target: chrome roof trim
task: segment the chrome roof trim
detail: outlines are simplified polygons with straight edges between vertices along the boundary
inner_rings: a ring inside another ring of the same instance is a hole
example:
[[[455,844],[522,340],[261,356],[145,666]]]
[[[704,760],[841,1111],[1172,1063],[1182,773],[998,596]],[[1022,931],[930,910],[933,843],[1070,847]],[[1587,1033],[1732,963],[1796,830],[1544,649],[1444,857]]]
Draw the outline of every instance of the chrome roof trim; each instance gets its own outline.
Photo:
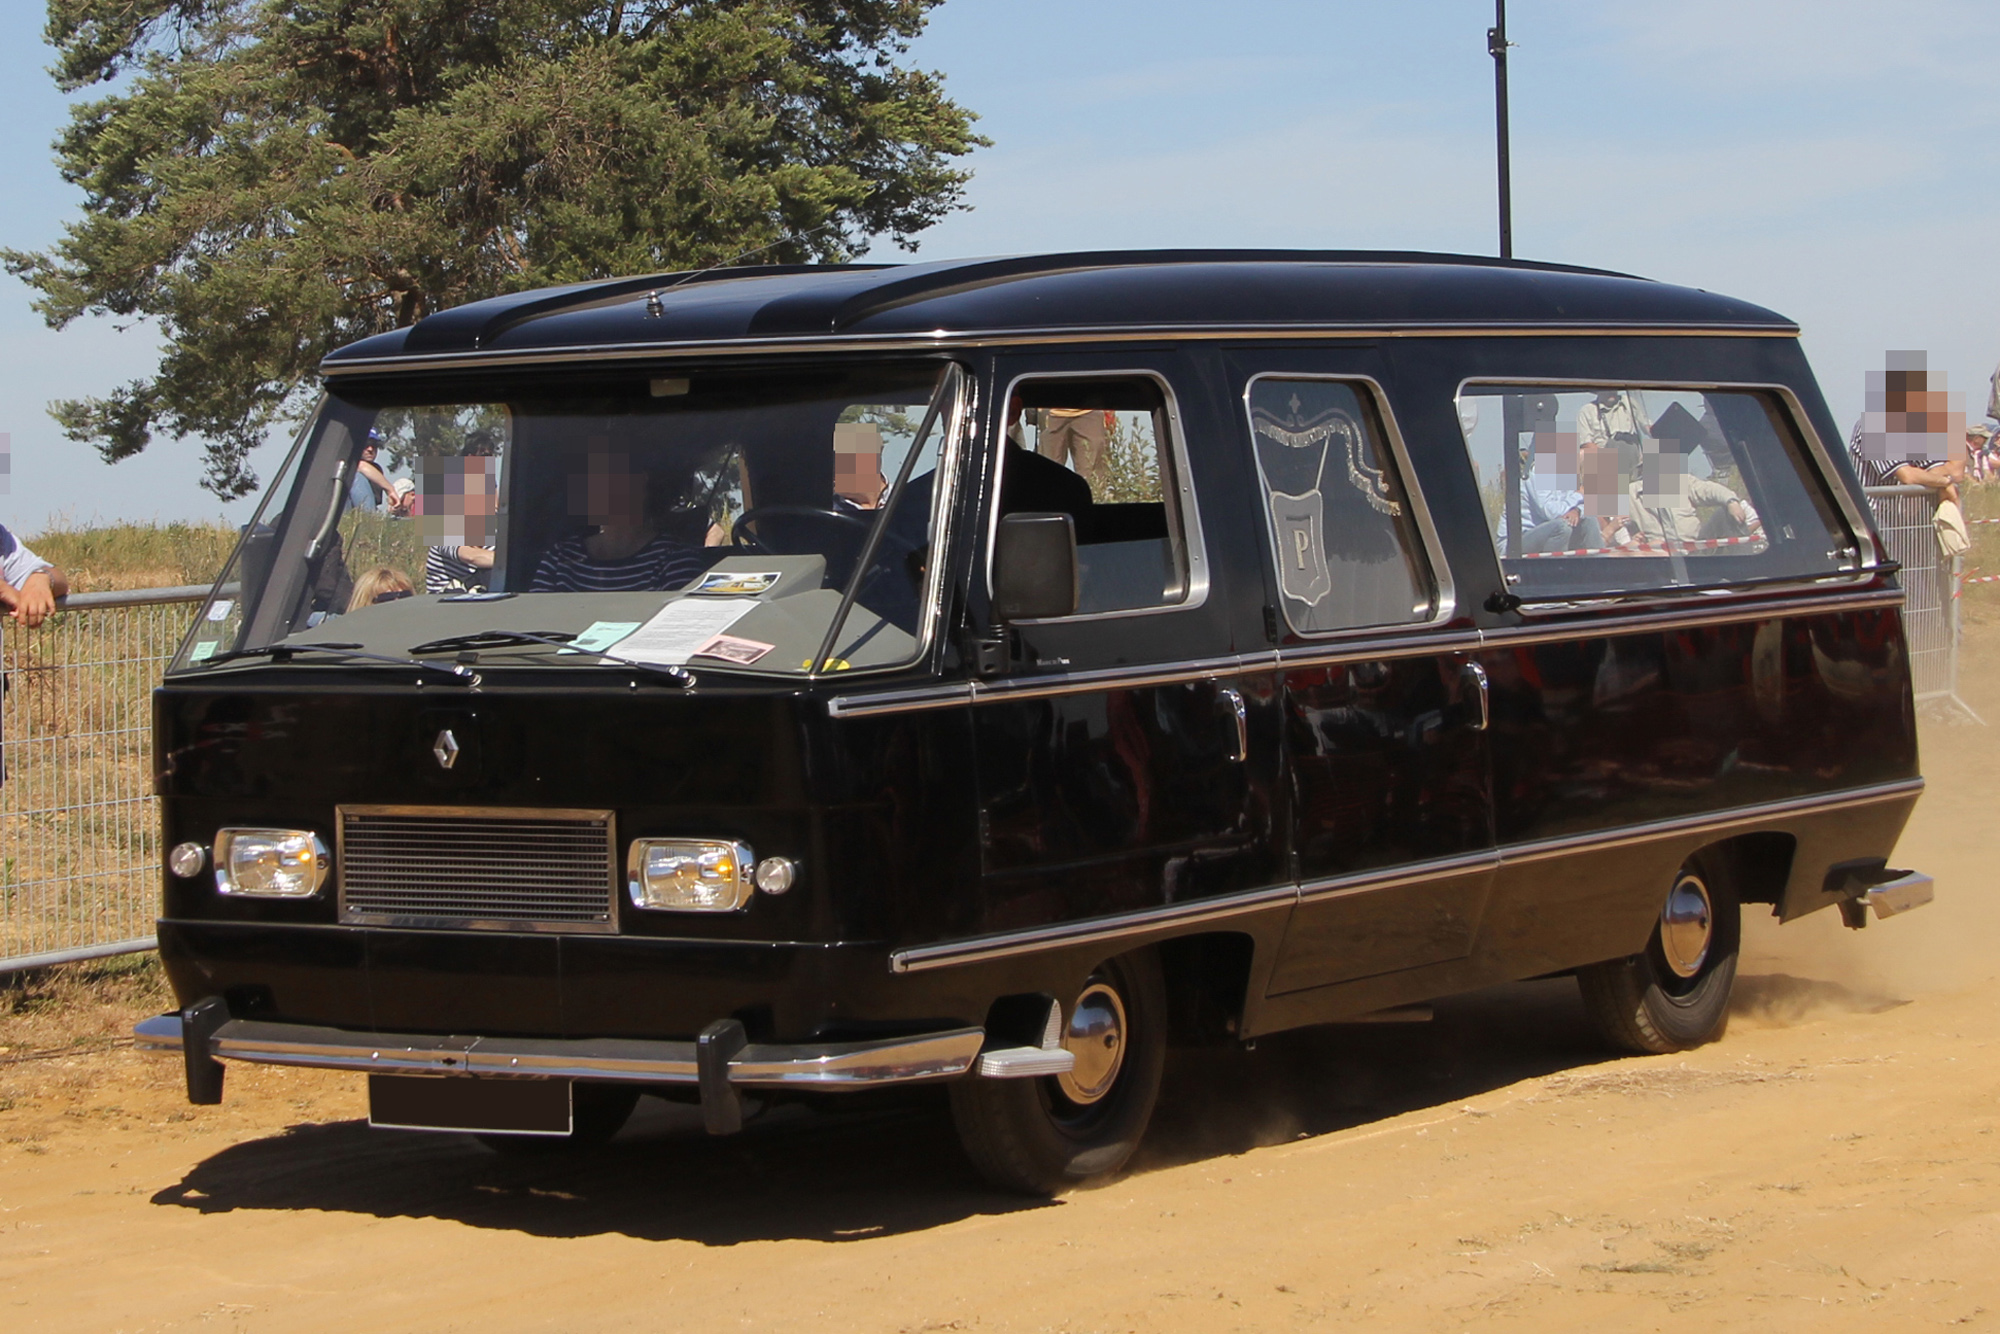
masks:
[[[1796,325],[1728,324],[1657,325],[1592,322],[1498,321],[1462,324],[1168,325],[1140,328],[1112,325],[1046,329],[945,331],[756,339],[684,340],[642,344],[598,344],[556,349],[403,355],[320,363],[319,374],[330,379],[361,375],[593,362],[826,353],[936,350],[1073,343],[1312,339],[1361,339],[1455,337],[1571,337],[1578,336],[1675,337],[1741,336],[1797,338],[1800,331]]]

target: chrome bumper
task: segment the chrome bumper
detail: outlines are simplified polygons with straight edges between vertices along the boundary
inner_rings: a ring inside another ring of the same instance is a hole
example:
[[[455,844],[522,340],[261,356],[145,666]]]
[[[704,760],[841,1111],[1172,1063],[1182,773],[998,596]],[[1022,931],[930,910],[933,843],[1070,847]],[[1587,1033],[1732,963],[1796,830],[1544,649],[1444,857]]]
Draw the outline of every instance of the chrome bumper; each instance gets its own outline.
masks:
[[[219,1026],[209,1041],[209,1056],[223,1060],[388,1074],[585,1079],[642,1084],[698,1086],[700,1080],[695,1042],[609,1039],[548,1039],[363,1033],[339,1029],[231,1018]],[[953,1077],[967,1073],[979,1056],[985,1033],[979,1027],[865,1042],[808,1045],[751,1044],[727,1061],[729,1084],[748,1087],[845,1088]],[[177,1053],[183,1048],[181,1015],[169,1014],[144,1020],[134,1027],[136,1048]]]
[[[1931,903],[1934,898],[1934,882],[1932,877],[1918,872],[1909,872],[1892,881],[1870,887],[1862,897],[1863,901],[1873,907],[1877,918],[1886,918]]]

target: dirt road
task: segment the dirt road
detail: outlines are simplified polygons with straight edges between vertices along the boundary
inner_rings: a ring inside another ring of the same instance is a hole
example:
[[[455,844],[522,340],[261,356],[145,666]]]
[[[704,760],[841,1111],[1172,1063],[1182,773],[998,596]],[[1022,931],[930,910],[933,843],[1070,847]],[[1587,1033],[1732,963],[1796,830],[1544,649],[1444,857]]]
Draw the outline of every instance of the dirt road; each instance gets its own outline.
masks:
[[[2000,632],[1985,630],[1968,697],[1997,727],[1929,727],[1926,794],[1898,859],[1937,875],[1938,904],[1854,934],[1828,912],[1786,928],[1746,921],[1744,977],[1727,1039],[1682,1057],[1608,1060],[1591,1044],[1570,982],[1528,983],[1446,1003],[1432,1024],[1308,1032],[1176,1063],[1154,1132],[1132,1172],[1054,1203],[1027,1204],[982,1189],[955,1153],[940,1108],[885,1106],[825,1115],[773,1112],[735,1141],[709,1142],[686,1111],[648,1103],[610,1150],[580,1161],[499,1160],[467,1140],[366,1130],[358,1079],[235,1066],[225,1107],[185,1108],[175,1063],[122,1050],[0,1064],[0,1325],[10,1330],[849,1330],[1276,1330],[1353,1325],[1387,1330],[1736,1328],[1804,1331],[2000,1325],[1999,900],[1990,891],[2000,853]]]

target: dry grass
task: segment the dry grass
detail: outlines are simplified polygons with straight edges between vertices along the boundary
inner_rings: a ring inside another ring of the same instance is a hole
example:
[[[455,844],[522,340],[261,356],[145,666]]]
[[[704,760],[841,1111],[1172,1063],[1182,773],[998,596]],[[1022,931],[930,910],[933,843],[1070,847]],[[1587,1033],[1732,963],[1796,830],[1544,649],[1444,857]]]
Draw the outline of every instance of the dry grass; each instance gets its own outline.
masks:
[[[134,1022],[173,1008],[174,1000],[156,955],[143,953],[0,976],[0,1065],[106,1048],[129,1041]]]
[[[60,524],[27,539],[29,547],[68,572],[73,591],[81,592],[211,583],[238,539],[236,530],[228,525],[181,523],[157,524],[127,523],[84,528]]]

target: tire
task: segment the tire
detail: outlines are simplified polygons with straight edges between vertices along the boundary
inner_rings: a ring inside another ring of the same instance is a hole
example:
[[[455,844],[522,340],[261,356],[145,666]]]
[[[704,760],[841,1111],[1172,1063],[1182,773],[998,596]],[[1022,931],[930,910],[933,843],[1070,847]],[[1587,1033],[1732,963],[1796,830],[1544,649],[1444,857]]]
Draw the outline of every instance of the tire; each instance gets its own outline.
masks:
[[[1071,1075],[1024,1079],[992,1079],[970,1076],[950,1084],[951,1109],[959,1138],[974,1167],[989,1182],[1006,1190],[1045,1196],[1116,1171],[1128,1161],[1142,1139],[1157,1100],[1167,1043],[1167,1000],[1159,957],[1150,950],[1111,959],[1095,968],[1076,997],[1064,1005],[1064,1045],[1087,1057]],[[1108,1066],[1099,1045],[1106,1028],[1098,1022],[1115,1010],[1122,1010],[1119,1050]]]
[[[1695,854],[1677,874],[1644,953],[1579,969],[1577,977],[1587,1012],[1599,1033],[1613,1047],[1637,1054],[1660,1054],[1688,1049],[1719,1039],[1725,1031],[1740,947],[1740,906],[1725,860],[1713,854]],[[1706,929],[1698,929],[1693,919],[1705,904]]]
[[[543,1156],[598,1147],[610,1141],[622,1128],[636,1106],[640,1090],[630,1085],[578,1083],[572,1089],[572,1130],[567,1136],[482,1133],[475,1136],[489,1149],[506,1156]]]

